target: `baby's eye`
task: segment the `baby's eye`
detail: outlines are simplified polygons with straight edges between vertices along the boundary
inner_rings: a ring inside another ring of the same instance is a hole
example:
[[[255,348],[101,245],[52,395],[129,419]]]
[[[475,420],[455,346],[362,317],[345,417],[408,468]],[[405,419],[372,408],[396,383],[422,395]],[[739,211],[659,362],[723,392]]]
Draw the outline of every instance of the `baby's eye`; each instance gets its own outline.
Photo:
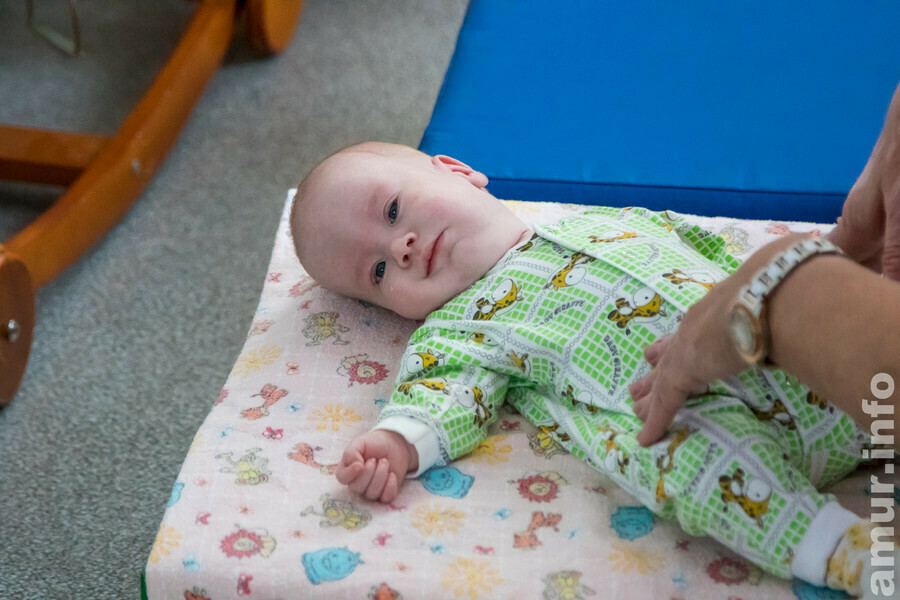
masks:
[[[388,208],[387,215],[388,219],[391,224],[395,223],[398,215],[399,207],[399,201],[395,199],[391,203]]]
[[[374,275],[375,285],[380,284],[385,272],[386,264],[383,260],[377,264],[375,268]]]

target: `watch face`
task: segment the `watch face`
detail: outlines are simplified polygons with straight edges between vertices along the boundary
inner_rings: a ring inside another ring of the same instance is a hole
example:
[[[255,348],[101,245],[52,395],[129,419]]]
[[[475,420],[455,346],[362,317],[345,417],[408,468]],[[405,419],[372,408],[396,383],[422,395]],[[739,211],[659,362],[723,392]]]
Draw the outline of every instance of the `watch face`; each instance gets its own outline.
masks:
[[[731,330],[733,339],[737,347],[738,352],[742,354],[746,359],[750,360],[756,349],[756,339],[754,322],[752,317],[744,306],[739,304],[732,309],[731,316]]]

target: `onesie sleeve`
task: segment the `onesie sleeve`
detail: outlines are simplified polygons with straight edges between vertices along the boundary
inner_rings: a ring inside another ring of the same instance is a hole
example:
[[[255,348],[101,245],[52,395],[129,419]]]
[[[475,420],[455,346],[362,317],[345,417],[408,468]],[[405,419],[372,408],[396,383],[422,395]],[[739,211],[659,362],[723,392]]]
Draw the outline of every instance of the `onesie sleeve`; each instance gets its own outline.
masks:
[[[496,419],[499,408],[505,400],[510,377],[466,355],[452,350],[453,344],[441,345],[431,338],[426,347],[411,342],[404,357],[404,365],[423,355],[442,358],[419,370],[400,377],[390,399],[379,416],[378,425],[396,423],[395,417],[409,417],[427,425],[436,436],[439,448],[439,457],[435,464],[442,466],[472,451],[487,435],[488,428]]]
[[[418,458],[418,467],[416,471],[407,473],[405,478],[416,478],[433,466],[438,464],[441,459],[440,444],[437,434],[425,423],[414,418],[396,415],[382,419],[372,430],[381,429],[396,432],[403,436],[407,442],[415,447]]]

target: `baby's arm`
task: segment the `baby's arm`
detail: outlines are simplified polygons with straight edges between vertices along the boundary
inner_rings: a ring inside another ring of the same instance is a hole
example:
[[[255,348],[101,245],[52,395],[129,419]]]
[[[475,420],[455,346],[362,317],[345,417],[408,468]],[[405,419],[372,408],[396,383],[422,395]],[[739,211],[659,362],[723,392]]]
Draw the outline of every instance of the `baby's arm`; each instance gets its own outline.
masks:
[[[390,430],[376,429],[360,435],[353,439],[345,450],[340,464],[336,472],[336,476],[339,482],[348,486],[351,491],[362,495],[371,500],[378,500],[384,503],[391,503],[399,492],[407,472],[418,470],[418,454],[415,447],[400,434]]]

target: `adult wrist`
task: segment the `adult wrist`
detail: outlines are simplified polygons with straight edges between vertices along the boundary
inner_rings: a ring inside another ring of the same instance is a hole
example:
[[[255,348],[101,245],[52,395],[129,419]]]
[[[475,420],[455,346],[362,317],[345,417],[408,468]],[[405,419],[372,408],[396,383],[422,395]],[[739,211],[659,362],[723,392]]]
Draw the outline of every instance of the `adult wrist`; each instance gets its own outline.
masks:
[[[795,340],[798,334],[796,330],[797,322],[795,311],[798,305],[802,305],[801,292],[806,292],[818,286],[824,292],[832,288],[826,279],[846,262],[844,256],[834,255],[818,255],[798,266],[793,276],[782,284],[769,296],[767,309],[770,333],[769,344],[769,356],[772,362],[783,368],[789,368],[792,349],[790,342]]]
[[[797,270],[814,258],[829,255],[842,255],[840,249],[826,240],[802,236],[798,236],[783,244],[773,245],[776,253],[770,257],[766,264],[754,271],[749,281],[739,289],[730,310],[730,321],[729,326],[733,343],[739,355],[748,366],[776,367],[771,352],[771,341],[772,333],[769,318],[769,308],[776,293],[785,281],[794,275]]]

